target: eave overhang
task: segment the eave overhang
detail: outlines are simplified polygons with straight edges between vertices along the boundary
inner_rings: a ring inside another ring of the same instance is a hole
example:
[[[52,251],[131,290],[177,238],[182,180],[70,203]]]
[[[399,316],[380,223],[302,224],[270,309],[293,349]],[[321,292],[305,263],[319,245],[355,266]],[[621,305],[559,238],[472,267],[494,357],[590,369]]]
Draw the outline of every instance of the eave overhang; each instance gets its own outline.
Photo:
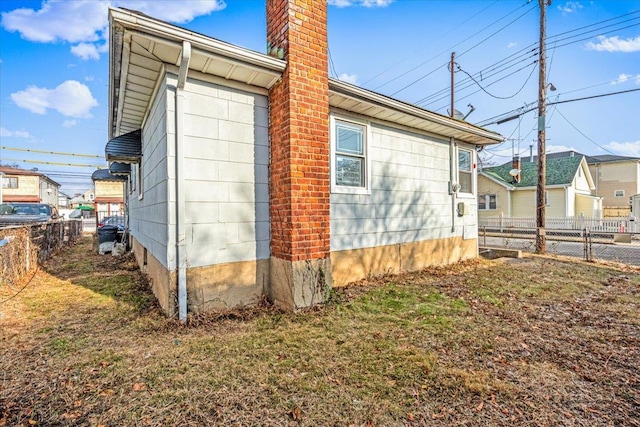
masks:
[[[499,134],[463,121],[444,116],[398,100],[334,79],[329,79],[329,102],[332,107],[381,120],[417,129],[476,145],[483,145],[496,144],[504,141],[504,137]]]
[[[192,50],[189,71],[195,71],[265,89],[271,88],[281,77],[286,65],[285,61],[214,39],[149,17],[140,13],[124,9],[109,8],[110,31],[109,82],[109,139],[141,128],[145,115],[149,109],[155,86],[160,78],[165,65],[179,66],[183,42],[187,41],[191,44]]]

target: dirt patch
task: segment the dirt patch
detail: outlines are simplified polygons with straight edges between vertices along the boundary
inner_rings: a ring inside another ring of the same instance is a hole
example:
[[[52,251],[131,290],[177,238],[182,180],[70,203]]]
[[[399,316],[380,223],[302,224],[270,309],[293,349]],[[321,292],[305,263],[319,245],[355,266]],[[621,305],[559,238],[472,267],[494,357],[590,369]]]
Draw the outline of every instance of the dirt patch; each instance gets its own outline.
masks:
[[[96,255],[88,238],[59,255],[38,271],[18,296],[5,287],[0,290],[0,316],[0,425],[118,426],[123,425],[327,425],[640,426],[640,275],[637,270],[614,264],[601,265],[543,257],[530,257],[515,263],[477,259],[452,266],[372,280],[335,291],[329,305],[295,313],[283,313],[265,302],[252,310],[197,315],[184,326],[162,316],[132,256]]]

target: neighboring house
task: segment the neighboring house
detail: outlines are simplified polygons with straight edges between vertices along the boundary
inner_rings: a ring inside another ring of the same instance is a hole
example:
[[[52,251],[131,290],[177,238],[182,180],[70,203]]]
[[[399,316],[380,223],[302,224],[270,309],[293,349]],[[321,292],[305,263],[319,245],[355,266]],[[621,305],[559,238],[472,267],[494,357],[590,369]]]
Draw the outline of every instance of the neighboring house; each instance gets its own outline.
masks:
[[[631,212],[631,197],[640,193],[640,158],[611,155],[599,155],[597,156],[587,156],[587,162],[594,180],[596,189],[596,195],[603,197],[603,206],[604,216],[628,216]]]
[[[112,171],[129,165],[128,194],[129,224],[135,258],[150,278],[155,295],[166,312],[184,319],[187,312],[255,305],[265,295],[280,306],[294,308],[321,302],[328,285],[339,286],[365,277],[451,263],[477,256],[477,147],[503,141],[499,134],[328,77],[326,18],[326,1],[304,2],[267,0],[268,56],[231,45],[128,10],[110,9],[110,59],[109,140],[105,150]]]
[[[530,157],[520,160],[518,159],[500,166],[483,168],[478,177],[478,213],[481,218],[498,216],[517,217],[530,217],[536,215],[536,195],[538,176],[537,161],[530,161]],[[570,157],[548,157],[546,164],[546,192],[545,196],[547,217],[569,217],[581,215],[600,218],[602,214],[602,199],[594,195],[595,186],[584,156],[578,155]],[[519,175],[513,176],[512,172],[520,170]]]
[[[92,180],[94,184],[94,193],[95,197],[93,198],[94,208],[98,221],[107,216],[118,215],[122,215],[124,211],[124,184],[127,177],[112,175],[109,169],[99,169],[92,173]]]
[[[616,217],[627,216],[631,210],[631,197],[640,193],[640,158],[614,155],[599,155],[595,156],[585,155],[572,150],[556,153],[548,153],[546,157],[548,161],[554,159],[579,156],[585,156],[595,186],[594,195],[602,197],[603,217]],[[523,163],[530,161],[530,157],[526,157],[521,159]],[[537,156],[533,156],[533,161],[537,162]]]
[[[73,210],[82,206],[90,206],[93,210],[94,206],[93,200],[94,198],[94,191],[93,189],[80,195],[77,195],[70,200],[70,205]]]
[[[58,201],[60,184],[43,174],[30,170],[26,170],[5,166],[0,166],[0,174],[2,174],[2,202],[24,202],[47,203],[57,207]]]
[[[71,206],[71,197],[66,194],[62,192],[59,192],[58,199],[58,205],[59,209],[69,209]]]

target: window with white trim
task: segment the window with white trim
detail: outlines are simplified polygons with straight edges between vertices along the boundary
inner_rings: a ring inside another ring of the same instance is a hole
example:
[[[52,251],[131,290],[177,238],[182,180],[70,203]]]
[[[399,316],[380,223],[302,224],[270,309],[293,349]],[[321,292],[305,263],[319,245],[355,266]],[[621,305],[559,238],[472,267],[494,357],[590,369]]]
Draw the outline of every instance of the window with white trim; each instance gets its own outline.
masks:
[[[615,190],[614,193],[614,197],[618,198],[623,197],[625,197],[625,190]]]
[[[338,119],[332,119],[332,166],[331,187],[333,192],[351,193],[362,194],[368,192],[368,161],[367,157],[368,131],[367,125],[355,122]]]
[[[478,195],[478,210],[497,210],[497,194],[487,194],[485,195]]]
[[[18,188],[18,178],[16,177],[3,177],[2,180],[2,188]]]
[[[459,192],[464,193],[473,193],[473,177],[472,160],[473,158],[471,150],[462,149],[458,149],[458,178]]]

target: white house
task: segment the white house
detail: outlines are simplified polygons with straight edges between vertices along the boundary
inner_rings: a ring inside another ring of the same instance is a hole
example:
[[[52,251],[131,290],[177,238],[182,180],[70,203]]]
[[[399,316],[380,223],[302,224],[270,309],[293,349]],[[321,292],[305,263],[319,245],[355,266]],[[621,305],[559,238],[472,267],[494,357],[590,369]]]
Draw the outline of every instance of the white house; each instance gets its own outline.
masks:
[[[253,305],[265,295],[282,306],[292,308],[320,302],[328,286],[338,286],[372,275],[418,269],[477,257],[477,147],[503,141],[499,134],[327,77],[326,1],[314,2],[314,7],[296,6],[294,0],[267,0],[267,55],[243,49],[128,10],[110,9],[110,140],[106,146],[107,161],[131,165],[127,192],[133,249],[140,266],[151,278],[153,290],[166,313],[184,318],[188,312]]]

